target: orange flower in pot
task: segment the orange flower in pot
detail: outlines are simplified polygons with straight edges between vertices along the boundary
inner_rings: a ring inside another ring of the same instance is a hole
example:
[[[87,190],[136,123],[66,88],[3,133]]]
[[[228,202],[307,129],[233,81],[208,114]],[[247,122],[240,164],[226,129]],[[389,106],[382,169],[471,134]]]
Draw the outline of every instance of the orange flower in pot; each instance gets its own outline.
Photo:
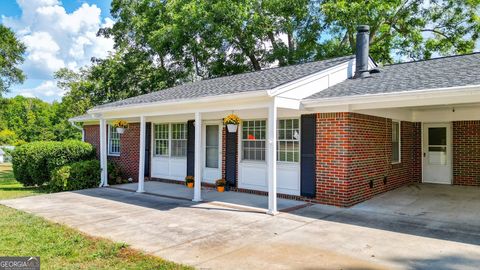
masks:
[[[193,188],[194,186],[194,177],[192,176],[186,176],[185,181],[186,186],[189,188]]]
[[[226,181],[224,179],[220,179],[216,181],[216,187],[218,192],[223,192],[225,191]]]

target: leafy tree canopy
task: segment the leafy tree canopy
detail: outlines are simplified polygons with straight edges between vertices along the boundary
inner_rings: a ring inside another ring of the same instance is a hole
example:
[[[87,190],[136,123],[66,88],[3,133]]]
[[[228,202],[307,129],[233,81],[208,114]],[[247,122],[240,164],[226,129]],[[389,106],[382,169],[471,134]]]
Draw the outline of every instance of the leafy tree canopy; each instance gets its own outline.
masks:
[[[17,39],[12,31],[8,28],[0,24],[0,98],[3,93],[7,92],[12,84],[21,83],[25,80],[25,76],[21,69],[18,68],[18,65],[22,63],[24,59],[23,54],[25,51],[25,46],[19,41]]]
[[[377,0],[295,0],[218,0],[214,1],[192,0],[113,0],[111,10],[116,23],[110,28],[101,29],[98,34],[115,40],[115,52],[105,59],[94,59],[92,66],[76,73],[66,70],[60,71],[57,75],[68,94],[63,101],[74,103],[82,99],[84,103],[71,105],[82,107],[76,112],[84,112],[88,107],[159,90],[185,82],[258,70],[276,65],[281,66],[346,55],[354,54],[356,26],[360,24],[370,25],[371,56],[378,62],[383,64],[406,59],[426,59],[436,56],[467,53],[472,52],[479,37],[480,29],[479,9],[480,0],[393,0],[389,1]]]

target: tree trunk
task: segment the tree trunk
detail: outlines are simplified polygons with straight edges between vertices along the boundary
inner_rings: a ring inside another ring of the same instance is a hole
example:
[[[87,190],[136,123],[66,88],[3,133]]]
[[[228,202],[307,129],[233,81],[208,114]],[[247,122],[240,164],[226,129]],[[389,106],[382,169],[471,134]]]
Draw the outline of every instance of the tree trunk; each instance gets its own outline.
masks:
[[[248,56],[252,64],[255,71],[257,71],[261,70],[261,67],[259,62],[253,53],[249,54]]]

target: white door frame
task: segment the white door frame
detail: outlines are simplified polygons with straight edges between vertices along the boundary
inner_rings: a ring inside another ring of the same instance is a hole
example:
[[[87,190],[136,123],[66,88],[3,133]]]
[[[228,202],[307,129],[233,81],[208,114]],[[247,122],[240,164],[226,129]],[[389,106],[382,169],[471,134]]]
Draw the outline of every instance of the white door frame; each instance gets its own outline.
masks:
[[[452,184],[453,182],[453,141],[452,126],[452,122],[425,122],[427,123],[422,122],[421,129],[421,157],[422,179],[422,183],[432,183],[425,181],[425,172],[426,154],[427,152],[425,139],[427,135],[424,131],[429,127],[447,127],[447,162],[449,171],[449,175],[450,179],[449,183],[437,183],[440,184]]]
[[[217,120],[213,121],[204,121],[202,127],[202,145],[203,165],[202,163],[203,169],[202,182],[210,183],[214,184],[216,180],[222,178],[222,165],[223,167],[222,161],[223,141],[222,137],[223,129],[223,124],[221,120]],[[218,134],[218,141],[219,139],[218,146],[218,170],[216,173],[214,168],[207,168],[206,165],[206,125],[219,125]],[[216,174],[216,179],[206,179],[206,174]]]

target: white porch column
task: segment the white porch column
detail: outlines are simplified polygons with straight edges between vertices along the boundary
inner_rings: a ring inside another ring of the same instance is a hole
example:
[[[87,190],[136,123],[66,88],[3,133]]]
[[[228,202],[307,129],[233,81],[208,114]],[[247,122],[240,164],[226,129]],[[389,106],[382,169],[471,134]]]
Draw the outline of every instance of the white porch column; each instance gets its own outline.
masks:
[[[195,112],[195,142],[194,175],[195,173],[194,180],[194,194],[193,201],[198,202],[202,201],[201,192],[202,169],[202,147],[201,149],[202,141],[202,117],[200,112]]]
[[[277,144],[277,109],[276,102],[275,98],[274,98],[268,109],[268,133],[267,160],[268,182],[268,209],[267,214],[274,215],[278,214],[277,207],[277,164],[276,160]]]
[[[100,187],[104,186],[108,186],[108,177],[107,158],[107,154],[108,148],[107,150],[108,145],[107,140],[107,127],[106,120],[104,119],[100,119],[100,125],[99,129],[100,135],[100,153],[101,175],[101,180]]]
[[[142,193],[140,192],[145,192],[144,188],[144,184],[145,160],[145,143],[146,127],[145,116],[141,116],[140,119],[140,147],[139,152],[140,150],[139,157],[139,168],[138,173],[139,171],[138,180],[138,185],[137,192]]]

